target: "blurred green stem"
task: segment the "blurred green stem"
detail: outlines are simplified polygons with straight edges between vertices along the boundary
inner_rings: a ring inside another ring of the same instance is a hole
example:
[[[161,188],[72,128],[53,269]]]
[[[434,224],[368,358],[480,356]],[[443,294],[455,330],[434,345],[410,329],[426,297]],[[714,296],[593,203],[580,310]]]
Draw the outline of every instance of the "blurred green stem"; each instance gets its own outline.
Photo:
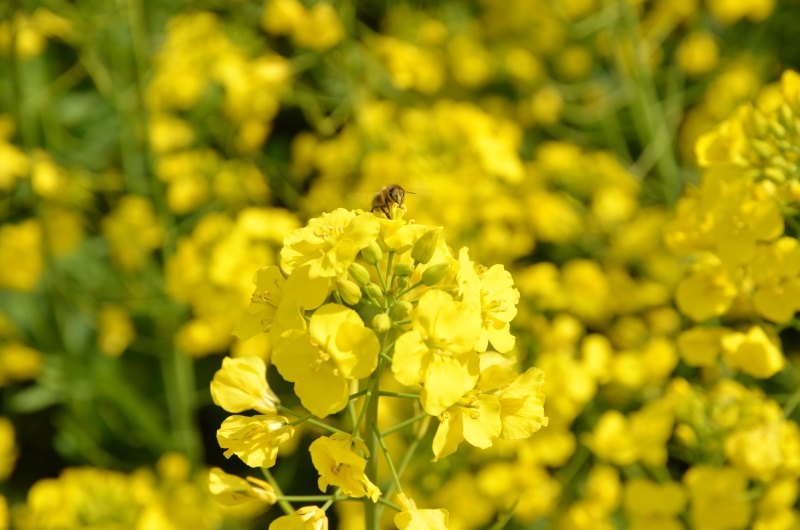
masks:
[[[381,449],[385,457],[395,486],[400,494],[403,494],[402,486],[401,485],[398,474],[396,470],[390,454],[383,438],[379,432],[376,423],[373,426],[373,432],[375,432]]]
[[[195,420],[195,377],[193,360],[175,347],[171,347],[160,355],[163,375],[171,421],[173,441],[177,449],[186,454],[196,465],[202,457],[201,450],[200,437]]]
[[[402,476],[406,468],[410,462],[420,443],[427,433],[428,428],[430,424],[430,415],[428,418],[423,422],[414,439],[407,449],[397,468],[397,474],[398,478]],[[395,488],[396,487],[394,481],[385,489],[383,494],[385,498],[390,498],[393,496]]]
[[[288,408],[279,405],[277,408],[278,411],[284,414],[290,415],[297,418],[304,418],[303,422],[304,421],[319,428],[332,433],[346,433],[343,431],[317,420],[313,419],[313,414],[303,416],[295,412]],[[291,424],[297,423],[296,421]]]
[[[381,436],[388,436],[413,424],[417,422],[426,418],[428,414],[423,412],[423,413],[402,422],[388,429],[381,434]],[[385,395],[382,392],[381,395]]]
[[[365,404],[366,410],[366,417],[365,442],[369,452],[369,457],[366,464],[365,473],[367,477],[373,484],[377,484],[377,470],[380,433],[377,426],[379,405],[379,384],[385,362],[380,358],[376,371],[373,375],[372,385]],[[380,511],[375,503],[366,496],[364,500],[366,530],[379,530]]]
[[[262,473],[267,481],[273,488],[278,498],[278,504],[286,515],[293,515],[296,511],[283,493],[278,482],[275,479],[271,472],[266,468],[262,468]]]
[[[16,125],[25,148],[28,153],[38,144],[34,120],[35,110],[32,106],[26,105],[23,96],[27,92],[24,77],[24,70],[22,61],[16,52],[17,46],[18,30],[17,23],[12,17],[11,26],[11,38],[9,46],[10,50],[8,61],[14,102],[14,111],[16,115]],[[23,12],[21,2],[16,2],[14,12]]]
[[[632,110],[633,119],[638,132],[645,145],[645,152],[654,158],[656,169],[661,180],[663,198],[667,204],[674,205],[682,190],[682,176],[674,154],[671,137],[665,114],[657,93],[651,70],[647,62],[646,51],[642,44],[637,14],[632,0],[621,0],[618,4],[622,10],[622,36],[618,43],[618,69],[624,76],[626,69],[630,68],[634,92]],[[625,65],[628,50],[630,53],[631,64]],[[630,44],[630,50],[625,49],[626,44]]]

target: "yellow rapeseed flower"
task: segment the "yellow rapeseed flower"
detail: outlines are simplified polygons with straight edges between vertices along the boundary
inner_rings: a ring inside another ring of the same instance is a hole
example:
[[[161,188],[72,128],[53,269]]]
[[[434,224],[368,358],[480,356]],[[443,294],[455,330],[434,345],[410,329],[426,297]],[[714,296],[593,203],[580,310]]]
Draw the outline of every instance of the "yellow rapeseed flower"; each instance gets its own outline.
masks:
[[[684,474],[683,481],[689,491],[690,503],[689,519],[692,528],[698,530],[743,529],[748,527],[752,512],[752,504],[747,500],[748,481],[745,475],[731,467],[715,467],[705,464],[700,464],[694,466]]]
[[[377,239],[380,229],[380,225],[376,217],[370,213],[360,214],[340,208],[330,213],[325,213],[320,217],[311,219],[306,227],[296,229],[286,236],[281,254],[281,269],[290,275],[295,269],[306,265],[310,267],[309,277],[313,278],[322,277],[331,278],[341,276],[354,261],[358,252]]]
[[[42,255],[42,232],[41,227],[37,221],[32,218],[17,224],[3,224],[0,228],[0,288],[22,291],[30,291],[34,289],[44,268],[44,263]]]
[[[713,255],[707,253],[700,261],[693,265],[692,272],[678,284],[675,296],[675,300],[680,311],[697,322],[702,322],[710,318],[723,315],[731,306],[735,297],[738,293],[738,289],[733,280],[731,271]]]
[[[0,345],[0,387],[4,386],[11,381],[23,381],[31,379],[39,375],[44,364],[44,357],[41,352],[16,341],[11,341]]]
[[[270,524],[269,530],[328,530],[329,524],[325,512],[316,506],[309,506],[298,509],[294,515],[283,516],[278,518]]]
[[[366,496],[376,503],[381,494],[380,489],[371,482],[365,474],[366,461],[359,453],[369,456],[369,451],[364,443],[348,434],[342,433],[335,433],[329,437],[323,436],[312,442],[309,449],[313,463],[320,475],[318,486],[324,493],[329,485],[340,487],[343,493],[357,498]]]
[[[225,419],[217,433],[217,440],[221,448],[226,449],[224,454],[227,459],[235,454],[246,464],[251,467],[273,467],[278,453],[279,446],[294,435],[294,428],[287,425],[288,420],[283,416],[258,415],[250,417],[235,415]]]
[[[102,231],[110,246],[110,253],[113,260],[125,270],[139,270],[144,266],[151,251],[162,246],[163,240],[163,228],[159,223],[153,205],[146,197],[135,195],[129,195],[122,198],[112,212],[102,222]]]
[[[342,410],[349,401],[349,380],[361,379],[370,375],[376,367],[380,346],[378,339],[374,332],[366,327],[356,311],[337,304],[328,304],[318,308],[311,317],[307,329],[290,329],[281,334],[273,343],[273,363],[285,379],[295,383],[294,389],[304,407],[320,418]]]
[[[719,48],[712,34],[702,31],[692,33],[686,36],[681,42],[676,53],[676,58],[679,66],[684,72],[690,76],[698,76],[711,71],[716,67],[719,60]]]
[[[249,410],[255,410],[263,414],[275,414],[277,411],[276,406],[281,402],[270,388],[266,379],[266,364],[261,358],[253,356],[234,358],[227,357],[223,359],[222,368],[216,372],[210,385],[213,402],[228,412],[237,413]]]
[[[783,369],[785,365],[785,359],[780,348],[773,343],[760,326],[754,326],[746,333],[729,333],[722,338],[722,346],[725,359],[729,366],[757,378],[767,378],[771,377]]]
[[[309,267],[298,268],[287,280],[283,277],[279,267],[273,265],[257,271],[252,281],[257,285],[241,321],[232,333],[242,340],[246,340],[261,332],[269,332],[277,319],[279,323],[275,333],[277,337],[285,328],[280,323],[287,319],[291,319],[299,309],[312,310],[320,306],[329,293],[329,280],[325,278],[309,278]]]
[[[5,481],[11,474],[14,468],[19,454],[19,450],[16,443],[15,430],[12,421],[5,417],[0,417],[0,481]]]
[[[513,279],[510,273],[504,269],[503,265],[494,265],[488,269],[470,261],[466,247],[459,252],[460,272],[460,286],[463,293],[463,300],[478,309],[481,315],[481,333],[475,346],[478,352],[486,351],[490,342],[497,351],[503,353],[510,351],[514,346],[515,338],[510,332],[510,323],[517,314],[516,306],[519,301],[519,291],[513,287]]]
[[[238,476],[227,474],[218,467],[210,468],[208,478],[209,490],[216,501],[222,504],[229,506],[244,504],[255,501],[272,505],[278,500],[275,491],[266,481],[252,477],[242,478]]]
[[[425,384],[421,400],[427,413],[437,415],[458,401],[478,381],[478,356],[473,347],[480,336],[481,324],[478,309],[466,303],[454,301],[452,296],[440,290],[432,290],[425,293],[420,299],[416,309],[412,314],[411,330],[400,336],[396,341],[392,369],[398,381],[406,385]]]
[[[404,494],[399,494],[397,500],[402,510],[394,516],[394,521],[399,530],[447,530],[449,527],[449,514],[447,510],[441,509],[417,509],[413,500],[409,498]]]
[[[538,368],[530,368],[497,393],[501,409],[502,430],[500,434],[500,438],[513,440],[527,438],[544,426],[548,425],[548,418],[544,414],[544,405],[545,395],[543,391],[545,376],[544,372]]]
[[[501,411],[501,405],[496,396],[481,393],[477,391],[470,391],[457,404],[450,407],[440,414],[440,424],[433,441],[434,461],[454,453],[461,442],[465,440],[473,446],[483,449],[491,447],[494,439],[499,436],[502,430]]]
[[[124,352],[136,336],[135,328],[129,314],[123,307],[114,305],[105,307],[100,310],[97,316],[98,325],[97,340],[98,347],[102,353],[110,357],[117,357]]]

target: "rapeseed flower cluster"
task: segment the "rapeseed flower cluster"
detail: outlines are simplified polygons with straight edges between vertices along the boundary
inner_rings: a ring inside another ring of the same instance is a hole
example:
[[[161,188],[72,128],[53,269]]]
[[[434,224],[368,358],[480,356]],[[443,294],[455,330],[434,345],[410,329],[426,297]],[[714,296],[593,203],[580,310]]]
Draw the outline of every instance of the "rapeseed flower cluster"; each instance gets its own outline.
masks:
[[[276,520],[270,528],[294,527],[292,521],[322,521],[325,509],[341,496],[367,499],[369,511],[385,492],[377,485],[376,451],[383,450],[393,481],[389,488],[401,494],[396,521],[401,529],[426,521],[443,529],[448,516],[445,510],[417,510],[413,500],[406,496],[384,438],[431,416],[440,420],[431,448],[434,461],[455,453],[462,441],[484,450],[499,440],[526,439],[549,422],[544,412],[544,372],[534,367],[519,375],[513,361],[514,337],[509,330],[520,298],[510,273],[500,264],[487,269],[471,260],[466,247],[456,257],[444,241],[442,228],[405,221],[406,206],[391,202],[387,214],[339,209],[310,220],[307,226],[293,230],[284,239],[279,264],[260,270],[253,281],[257,285],[244,319],[236,331],[240,339],[267,332],[272,348],[271,362],[285,380],[294,384],[294,392],[310,415],[302,415],[284,407],[267,383],[265,362],[257,357],[226,358],[210,387],[214,402],[232,414],[252,409],[263,415],[228,417],[216,434],[227,458],[235,454],[251,467],[272,468],[280,446],[295,434],[294,427],[315,417],[322,419],[350,408],[351,433],[313,421],[333,434],[317,438],[309,447],[313,464],[320,475],[318,487],[324,494],[330,485],[338,488],[321,511],[296,511]],[[378,428],[381,402],[389,398],[410,399],[425,412],[382,432]],[[389,375],[408,392],[381,391]],[[357,417],[353,401],[364,395]],[[286,414],[300,418],[290,423]]]
[[[142,468],[128,474],[89,466],[67,468],[56,478],[40,480],[29,490],[25,504],[17,507],[13,517],[14,528],[29,530],[57,530],[69,528],[151,528],[157,530],[180,528],[213,529],[225,522],[233,522],[244,517],[252,517],[260,508],[259,502],[239,510],[226,509],[211,500],[218,487],[213,469],[208,486],[200,476],[194,476],[186,458],[176,453],[167,453],[157,462],[157,473]]]

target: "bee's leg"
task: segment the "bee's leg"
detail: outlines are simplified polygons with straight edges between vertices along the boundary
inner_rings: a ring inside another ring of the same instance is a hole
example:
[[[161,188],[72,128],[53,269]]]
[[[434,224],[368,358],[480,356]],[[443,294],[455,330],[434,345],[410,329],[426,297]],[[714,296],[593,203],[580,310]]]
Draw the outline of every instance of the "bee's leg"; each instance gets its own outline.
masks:
[[[380,208],[381,210],[385,215],[387,219],[392,219],[390,214],[390,210],[385,206],[381,206]]]

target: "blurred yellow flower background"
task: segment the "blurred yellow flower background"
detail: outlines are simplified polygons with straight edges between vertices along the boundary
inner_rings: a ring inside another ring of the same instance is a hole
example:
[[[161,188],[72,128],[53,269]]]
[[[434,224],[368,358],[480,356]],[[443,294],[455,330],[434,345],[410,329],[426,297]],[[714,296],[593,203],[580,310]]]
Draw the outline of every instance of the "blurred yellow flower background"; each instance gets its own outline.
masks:
[[[800,528],[800,319],[800,48],[794,45],[800,14],[795,0],[440,0],[435,2],[323,0],[154,1],[30,0],[0,7],[0,530],[344,529],[607,529],[790,530]],[[386,186],[403,187],[405,200],[393,199]]]

